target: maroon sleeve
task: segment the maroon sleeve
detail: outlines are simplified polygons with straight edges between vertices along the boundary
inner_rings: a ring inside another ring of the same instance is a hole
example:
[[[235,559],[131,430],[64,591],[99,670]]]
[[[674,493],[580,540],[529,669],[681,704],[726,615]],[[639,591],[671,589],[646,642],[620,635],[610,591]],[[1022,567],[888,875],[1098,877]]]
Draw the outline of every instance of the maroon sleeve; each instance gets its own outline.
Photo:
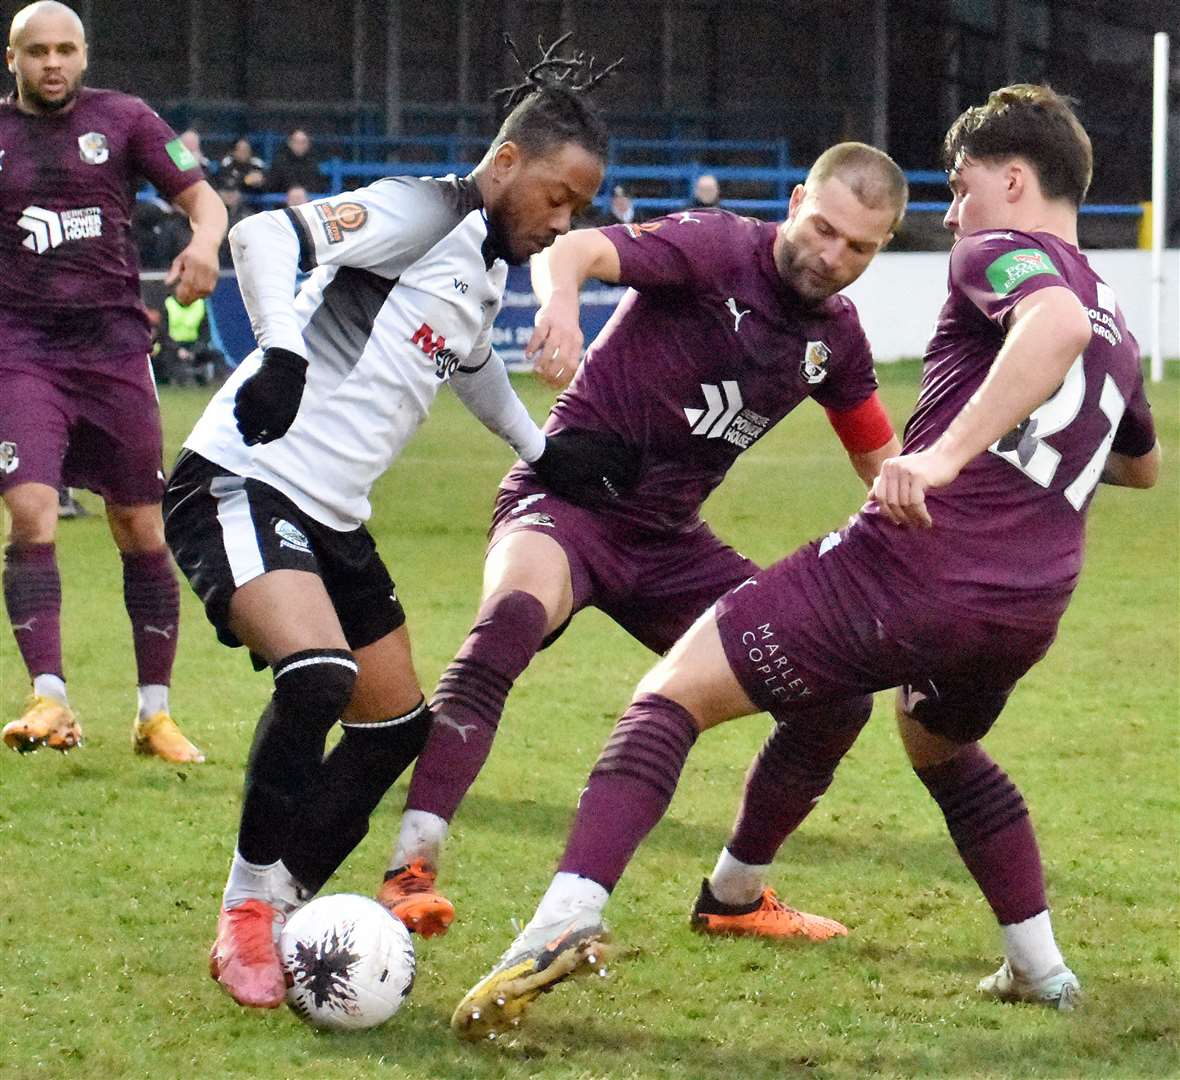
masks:
[[[154,185],[161,194],[170,201],[195,183],[206,178],[198,160],[181,144],[177,135],[163,119],[144,102],[134,98],[133,113],[129,120],[128,157],[131,170]]]
[[[1035,236],[1025,233],[1007,231],[974,233],[960,240],[952,250],[949,270],[951,288],[960,290],[985,316],[1002,330],[1006,330],[1008,317],[1020,300],[1043,288],[1069,285]]]
[[[855,408],[872,396],[878,386],[870,346],[853,303],[847,297],[837,296],[844,309],[839,317],[839,332],[834,337],[830,376],[819,384],[812,395],[816,401],[827,409],[843,411]]]
[[[640,291],[701,286],[728,272],[728,258],[732,245],[733,215],[713,212],[704,215],[679,213],[639,224],[605,226],[601,231],[616,247],[620,262],[620,283]]]

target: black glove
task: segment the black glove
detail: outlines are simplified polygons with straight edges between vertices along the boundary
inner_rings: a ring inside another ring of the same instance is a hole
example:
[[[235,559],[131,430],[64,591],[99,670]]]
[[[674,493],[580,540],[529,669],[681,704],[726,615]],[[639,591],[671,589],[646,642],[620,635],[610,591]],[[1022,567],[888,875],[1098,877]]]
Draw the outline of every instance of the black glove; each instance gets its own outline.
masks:
[[[548,435],[543,453],[531,466],[547,487],[556,494],[576,504],[586,505],[618,499],[629,491],[638,480],[640,469],[638,458],[617,435],[571,429]]]
[[[246,445],[271,442],[283,437],[296,418],[304,388],[307,360],[295,353],[281,348],[274,347],[265,349],[260,368],[242,383],[235,397],[234,415]]]

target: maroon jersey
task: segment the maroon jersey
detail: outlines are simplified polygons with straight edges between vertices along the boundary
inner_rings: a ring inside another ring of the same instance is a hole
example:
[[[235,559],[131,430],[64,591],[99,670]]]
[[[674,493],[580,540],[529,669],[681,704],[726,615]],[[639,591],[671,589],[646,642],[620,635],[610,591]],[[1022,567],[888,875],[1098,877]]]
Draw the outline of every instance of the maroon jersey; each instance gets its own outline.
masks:
[[[72,109],[62,114],[30,115],[20,111],[13,98],[0,102],[0,362],[80,364],[148,352],[149,330],[139,293],[138,264],[130,232],[130,215],[138,180],[147,179],[169,200],[203,177],[202,169],[165,122],[140,99],[118,92],[83,88]]]
[[[627,524],[646,529],[689,529],[699,522],[699,508],[739,456],[801,402],[810,397],[826,407],[844,411],[863,403],[877,388],[870,350],[852,301],[838,294],[816,308],[807,306],[781,279],[771,255],[777,226],[724,212],[682,212],[641,225],[612,226],[602,230],[618,249],[621,281],[632,287],[588,351],[572,384],[558,399],[546,425],[547,432],[575,428],[616,433],[640,456],[642,472],[636,488],[606,511]],[[516,491],[529,469],[519,463],[505,480],[504,487]]]
[[[1113,292],[1075,247],[1050,234],[987,230],[961,239],[950,254],[949,293],[926,353],[921,392],[916,410],[907,426],[903,453],[930,448],[980,386],[1003,343],[1009,315],[1021,299],[1044,287],[1068,287],[1088,310],[1093,336],[1056,393],[1017,428],[969,463],[952,484],[925,493],[933,529],[898,529],[869,503],[853,524],[861,552],[885,588],[921,590],[934,605],[957,608],[1018,625],[1054,624],[1066,606],[1082,566],[1084,518],[1110,449],[1136,457],[1149,452],[1156,437],[1144,390],[1138,346],[1128,330]]]

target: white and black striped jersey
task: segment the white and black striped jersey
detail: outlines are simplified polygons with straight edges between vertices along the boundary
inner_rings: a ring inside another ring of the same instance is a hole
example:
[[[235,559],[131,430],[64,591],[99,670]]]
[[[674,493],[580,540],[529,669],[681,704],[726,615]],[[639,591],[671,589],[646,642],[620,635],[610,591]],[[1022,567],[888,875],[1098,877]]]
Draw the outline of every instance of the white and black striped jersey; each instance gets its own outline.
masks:
[[[338,530],[351,530],[370,517],[369,492],[425,418],[440,387],[448,380],[470,410],[528,461],[540,456],[545,439],[511,388],[503,362],[491,348],[491,328],[500,306],[507,273],[506,263],[496,255],[478,189],[473,179],[450,176],[441,179],[387,178],[353,192],[245,219],[230,234],[240,288],[260,348],[245,359],[211,402],[184,445],[226,469],[274,486],[314,519]],[[232,412],[238,387],[261,365],[261,348],[282,347],[308,358],[307,382],[295,422],[285,436],[271,443],[245,446]],[[293,296],[296,267],[311,274]]]

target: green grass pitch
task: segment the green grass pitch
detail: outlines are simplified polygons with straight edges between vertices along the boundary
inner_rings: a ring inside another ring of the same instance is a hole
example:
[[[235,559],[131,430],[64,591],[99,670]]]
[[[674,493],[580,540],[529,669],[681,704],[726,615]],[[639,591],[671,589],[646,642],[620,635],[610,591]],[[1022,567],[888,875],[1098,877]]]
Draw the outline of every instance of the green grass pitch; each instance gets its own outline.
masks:
[[[243,760],[270,679],[252,673],[244,655],[218,646],[192,594],[183,587],[183,631],[172,696],[177,717],[210,756],[205,766],[179,769],[131,755],[134,672],[117,558],[101,518],[64,523],[59,536],[67,674],[88,742],[77,754],[0,755],[0,1077],[486,1078],[1017,1077],[1156,1077],[1180,1075],[1178,988],[1180,551],[1180,379],[1151,389],[1165,453],[1163,481],[1149,493],[1102,488],[1091,517],[1087,568],[1053,651],[1023,682],[986,745],[1023,789],[1038,827],[1058,938],[1088,997],[1072,1016],[976,1000],[974,986],[1001,958],[994,920],[954,852],[936,808],[904,763],[887,694],[827,796],[780,856],[773,881],[792,903],[848,922],[852,936],[825,946],[706,941],[689,932],[686,912],[731,823],[745,768],[766,732],[766,718],[750,718],[701,739],[667,817],[641,849],[608,911],[623,953],[608,979],[567,986],[539,1002],[515,1044],[465,1046],[447,1028],[451,1008],[512,938],[511,917],[527,918],[555,866],[583,779],[651,656],[594,611],[532,665],[512,695],[491,762],[457,817],[442,880],[459,913],[450,935],[418,944],[419,980],[407,1006],[385,1027],[355,1036],[320,1036],[283,1011],[242,1012],[208,979],[204,965],[235,831]],[[445,393],[426,426],[375,492],[373,529],[407,608],[419,672],[427,691],[464,636],[475,608],[491,495],[511,456]],[[737,464],[706,513],[720,534],[763,563],[838,525],[859,505],[860,489],[819,409],[806,405]],[[404,795],[404,778],[377,813],[370,835],[329,888],[371,894],[380,879]],[[8,628],[0,632],[0,715],[17,716],[27,686]],[[164,392],[169,458],[204,404],[200,391]],[[916,400],[917,366],[907,363],[883,371],[883,395],[899,424]],[[536,417],[544,414],[549,395],[527,378],[517,381]]]

